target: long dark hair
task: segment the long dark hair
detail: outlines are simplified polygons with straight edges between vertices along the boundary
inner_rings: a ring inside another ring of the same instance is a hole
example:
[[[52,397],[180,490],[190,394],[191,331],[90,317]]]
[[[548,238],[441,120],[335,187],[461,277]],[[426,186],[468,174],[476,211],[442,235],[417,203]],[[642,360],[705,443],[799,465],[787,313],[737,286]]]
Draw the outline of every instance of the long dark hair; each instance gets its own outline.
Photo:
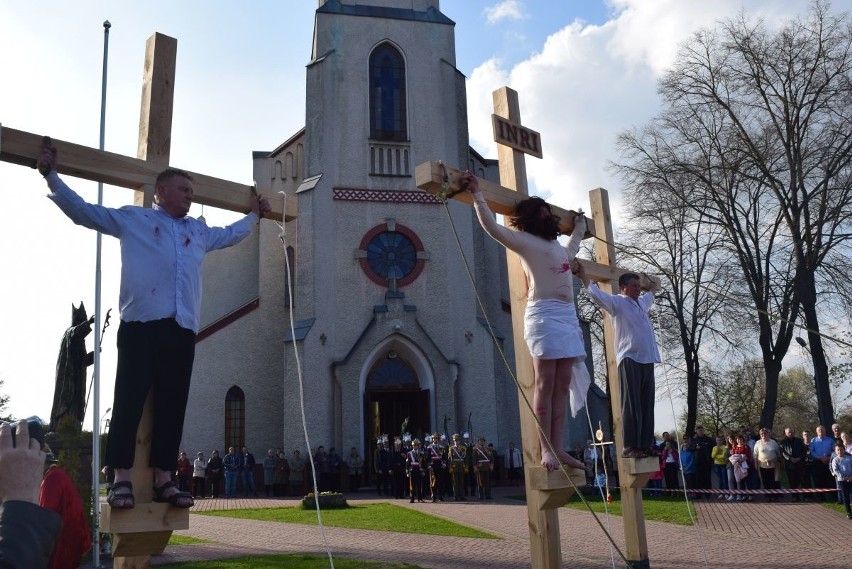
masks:
[[[513,215],[509,216],[508,220],[510,227],[535,235],[548,240],[554,240],[560,235],[559,228],[559,224],[560,218],[552,213],[551,206],[544,200],[538,197],[531,197],[521,201],[517,204]],[[550,215],[546,217],[542,217],[541,212],[542,207],[546,208]]]

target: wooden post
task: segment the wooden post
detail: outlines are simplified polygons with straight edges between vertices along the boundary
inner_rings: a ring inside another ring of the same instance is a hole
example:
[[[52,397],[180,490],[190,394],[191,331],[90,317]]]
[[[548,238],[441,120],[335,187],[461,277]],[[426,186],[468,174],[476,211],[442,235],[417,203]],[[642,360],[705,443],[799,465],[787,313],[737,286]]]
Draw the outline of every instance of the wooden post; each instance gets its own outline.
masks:
[[[659,470],[659,461],[657,457],[649,457],[641,459],[625,459],[620,455],[623,448],[623,429],[621,409],[621,394],[616,357],[616,347],[614,327],[610,315],[604,311],[604,339],[613,423],[616,458],[619,468],[620,489],[626,545],[626,556],[634,569],[650,568],[643,513],[642,489],[646,484],[652,472]],[[611,266],[615,266],[615,251],[607,191],[599,188],[590,192],[590,206],[595,225],[602,234],[594,243],[595,256],[599,264]],[[618,292],[617,279],[601,279],[599,285],[602,291],[613,294]]]

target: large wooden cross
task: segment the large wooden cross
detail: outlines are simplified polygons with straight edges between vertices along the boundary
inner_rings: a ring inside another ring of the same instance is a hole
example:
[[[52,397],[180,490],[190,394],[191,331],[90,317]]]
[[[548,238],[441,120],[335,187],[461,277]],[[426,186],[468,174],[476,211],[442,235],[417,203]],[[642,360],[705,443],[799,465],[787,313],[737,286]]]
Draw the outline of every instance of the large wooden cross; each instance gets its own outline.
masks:
[[[169,165],[177,39],[156,33],[147,40],[138,144],[138,157],[134,158],[54,139],[59,158],[57,169],[59,173],[135,190],[134,203],[148,207],[152,204],[155,176]],[[114,533],[113,553],[115,569],[138,569],[150,566],[150,555],[164,551],[173,530],[188,528],[189,511],[153,502],[153,472],[148,465],[153,419],[150,394],[137,433],[135,460],[132,477],[137,506],[131,510],[111,510],[107,504],[101,505],[102,530]],[[250,186],[191,172],[194,179],[194,201],[201,204],[244,213],[250,211],[254,198]],[[43,135],[0,127],[0,160],[33,167],[42,149]],[[297,205],[290,201],[285,212],[283,195],[268,196],[271,209],[267,216],[281,221],[295,219]]]
[[[540,446],[535,419],[519,394],[532,565],[537,569],[556,569],[562,567],[561,542],[557,510],[570,498],[574,487],[585,483],[585,472],[579,469],[568,470],[573,486],[560,471],[549,472],[541,466]],[[541,157],[541,141],[537,134],[522,127],[517,92],[505,87],[493,92],[495,136],[498,146],[500,185],[480,179],[480,188],[492,211],[505,215],[513,213],[517,203],[528,196],[524,152]],[[605,314],[605,342],[612,413],[616,440],[627,551],[626,555],[634,568],[649,567],[641,493],[651,473],[659,469],[658,458],[622,459],[622,423],[614,331],[610,317]],[[607,193],[602,188],[590,192],[592,220],[587,220],[587,237],[603,234],[594,244],[598,262],[584,261],[583,265],[588,276],[608,292],[615,291],[618,277],[627,271],[616,266]],[[532,402],[534,377],[531,357],[524,340],[522,316],[526,306],[526,281],[518,256],[507,250],[516,373],[521,392]],[[463,172],[435,161],[417,165],[415,172],[417,186],[436,195],[449,192],[462,202],[473,204],[472,195],[463,191],[459,182]],[[560,231],[569,235],[573,229],[574,213],[552,206],[553,213],[561,218]],[[506,133],[512,127],[528,136],[507,137]],[[651,284],[643,274],[642,286],[646,288]]]

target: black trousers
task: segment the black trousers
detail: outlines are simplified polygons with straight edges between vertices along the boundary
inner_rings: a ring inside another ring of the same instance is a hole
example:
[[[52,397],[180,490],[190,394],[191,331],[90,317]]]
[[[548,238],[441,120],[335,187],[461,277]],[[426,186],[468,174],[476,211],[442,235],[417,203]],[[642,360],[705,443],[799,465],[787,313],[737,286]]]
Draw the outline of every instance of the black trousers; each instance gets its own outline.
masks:
[[[129,469],[134,463],[137,431],[147,394],[152,391],[154,416],[149,466],[172,471],[176,469],[194,358],[195,334],[190,330],[180,327],[173,318],[147,322],[121,322],[117,335],[118,356],[112,419],[108,436],[105,463],[113,468]]]
[[[654,364],[641,364],[629,358],[624,358],[618,366],[621,395],[623,448],[649,449],[655,445],[654,426],[655,390]]]

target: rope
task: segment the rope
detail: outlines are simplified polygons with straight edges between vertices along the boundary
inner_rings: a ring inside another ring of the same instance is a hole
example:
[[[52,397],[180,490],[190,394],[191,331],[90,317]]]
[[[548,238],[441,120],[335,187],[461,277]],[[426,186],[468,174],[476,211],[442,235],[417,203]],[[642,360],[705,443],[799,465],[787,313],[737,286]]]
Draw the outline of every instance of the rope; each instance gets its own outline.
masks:
[[[837,344],[852,349],[852,343],[826,333],[818,331],[776,315],[769,310],[761,309],[711,286],[691,279],[682,277],[680,280],[694,285],[698,288],[703,288],[718,297],[747,309],[764,315],[772,321],[786,323],[807,333],[817,335],[824,339],[829,340]],[[610,245],[619,252],[627,256],[652,265],[662,274],[669,277],[674,276],[673,272],[663,269],[654,263],[650,255],[646,253],[642,253],[618,244],[609,242],[603,238],[596,235],[592,237],[605,244]]]
[[[285,275],[289,299],[289,321],[294,353],[296,360],[296,364],[299,388],[299,398],[304,438],[311,467],[312,481],[314,493],[314,499],[318,525],[331,569],[334,569],[334,562],[332,553],[323,524],[320,503],[320,494],[318,486],[316,468],[311,453],[312,448],[308,434],[304,395],[303,372],[298,347],[295,340],[295,327],[293,311],[294,301],[293,295],[292,276],[290,269],[290,260],[287,248],[286,230],[284,225],[274,221],[280,230],[279,237],[284,250],[285,264]],[[282,191],[284,198],[284,212],[287,212],[287,193]]]
[[[525,405],[530,412],[548,448],[554,456],[558,456],[549,437],[545,436],[542,425],[532,409],[532,405],[521,386],[510,365],[504,351],[498,341],[489,317],[477,288],[476,283],[464,251],[446,199],[442,200],[439,198],[444,208],[468,276],[479,308],[483,315],[490,335],[507,371],[516,385]],[[598,516],[572,480],[562,462],[558,461],[560,470],[564,475],[577,495],[592,515],[595,521],[606,536],[612,546],[617,552],[628,568],[632,567],[631,563],[615,542],[611,535],[603,525]],[[443,170],[443,181],[446,186],[449,181],[446,169],[442,162],[438,162]]]
[[[612,532],[611,519],[609,511],[609,504],[612,498],[610,493],[609,478],[607,470],[605,457],[601,456],[601,462],[603,466],[605,484],[599,487],[607,523],[607,531]],[[590,436],[594,436],[594,430],[589,412],[588,405],[585,405],[586,414],[590,430]],[[593,487],[597,479],[598,471],[597,465],[598,461],[596,456],[593,473],[594,472]],[[610,543],[611,566],[615,569],[615,564],[614,549]],[[596,452],[605,451],[605,446],[601,444],[599,450],[596,449]]]

